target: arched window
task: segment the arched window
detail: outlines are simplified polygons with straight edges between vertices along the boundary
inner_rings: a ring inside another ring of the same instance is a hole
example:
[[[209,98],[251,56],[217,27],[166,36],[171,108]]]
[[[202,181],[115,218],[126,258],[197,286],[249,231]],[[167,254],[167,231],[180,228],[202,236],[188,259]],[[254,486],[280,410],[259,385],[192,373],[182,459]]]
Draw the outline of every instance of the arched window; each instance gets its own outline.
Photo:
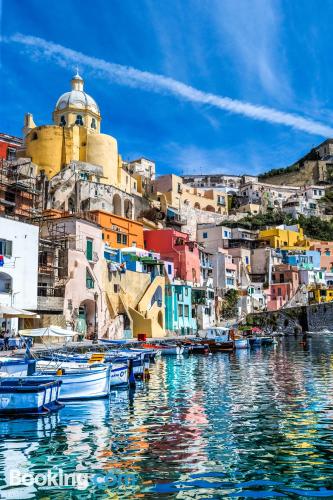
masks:
[[[60,119],[60,126],[65,126],[66,124],[66,120],[64,115],[62,115]]]
[[[91,128],[96,129],[96,122],[95,118],[92,118],[91,123]]]
[[[77,115],[75,123],[76,125],[83,126],[83,120],[82,115]]]

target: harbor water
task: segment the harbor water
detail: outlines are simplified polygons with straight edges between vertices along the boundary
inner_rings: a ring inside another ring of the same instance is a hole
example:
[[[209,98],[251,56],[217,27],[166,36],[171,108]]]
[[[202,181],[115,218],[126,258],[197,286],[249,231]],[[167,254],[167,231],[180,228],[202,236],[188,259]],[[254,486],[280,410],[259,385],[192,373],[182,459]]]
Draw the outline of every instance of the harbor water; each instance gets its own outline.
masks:
[[[113,392],[110,398],[84,402],[68,403],[60,412],[46,417],[23,419],[0,419],[0,498],[80,499],[85,498],[157,498],[204,499],[237,498],[333,498],[333,337],[314,334],[306,342],[293,338],[285,338],[277,346],[209,355],[173,356],[160,359],[151,367],[151,379],[146,383],[139,383],[135,390]],[[89,478],[88,483],[60,484],[62,476],[75,473]],[[48,473],[56,484],[42,483]],[[27,473],[28,481],[18,481]]]

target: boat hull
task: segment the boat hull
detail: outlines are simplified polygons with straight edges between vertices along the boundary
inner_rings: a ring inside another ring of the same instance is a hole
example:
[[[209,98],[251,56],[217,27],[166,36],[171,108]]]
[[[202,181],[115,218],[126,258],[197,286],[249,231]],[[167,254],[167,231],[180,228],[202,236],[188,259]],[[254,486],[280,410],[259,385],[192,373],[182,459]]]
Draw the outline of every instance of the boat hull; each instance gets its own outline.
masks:
[[[65,363],[58,367],[64,370],[63,374],[57,376],[57,370],[44,368],[41,375],[54,376],[56,380],[60,380],[62,382],[59,399],[62,400],[78,400],[98,398],[108,396],[110,392],[111,376],[111,365],[105,365],[99,368],[87,365],[86,367],[75,370],[67,369]]]
[[[26,376],[31,372],[34,371],[35,365],[35,360],[29,360],[22,358],[4,357],[0,357],[0,372],[5,373],[9,375]]]
[[[235,349],[247,349],[249,346],[249,340],[247,339],[235,339],[234,342]]]
[[[177,346],[173,347],[162,347],[160,351],[162,356],[167,355],[179,355],[183,353],[184,351],[184,347],[182,346]]]
[[[1,380],[0,393],[0,414],[8,414],[12,415],[23,414],[43,414],[60,409],[63,405],[58,402],[60,393],[61,381],[56,381],[53,379],[30,376],[24,378],[10,377]]]
[[[127,364],[113,364],[111,370],[110,385],[111,387],[123,385],[127,385],[128,383],[128,368]]]

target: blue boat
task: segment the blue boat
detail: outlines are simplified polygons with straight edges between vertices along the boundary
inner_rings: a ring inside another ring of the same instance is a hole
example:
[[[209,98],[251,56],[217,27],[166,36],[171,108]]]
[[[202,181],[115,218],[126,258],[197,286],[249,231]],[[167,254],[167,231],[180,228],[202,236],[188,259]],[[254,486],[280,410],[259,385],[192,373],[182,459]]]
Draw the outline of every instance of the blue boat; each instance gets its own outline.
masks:
[[[250,344],[249,345],[249,340],[245,338],[241,338],[239,339],[235,339],[234,342],[235,349],[245,349],[249,348]]]
[[[35,360],[31,359],[8,356],[0,356],[0,373],[5,373],[9,375],[14,375],[21,376],[32,375],[35,370]]]
[[[65,406],[58,401],[60,393],[61,381],[50,378],[29,376],[27,377],[4,377],[0,378],[0,415],[38,415],[47,414],[53,411],[56,411]]]

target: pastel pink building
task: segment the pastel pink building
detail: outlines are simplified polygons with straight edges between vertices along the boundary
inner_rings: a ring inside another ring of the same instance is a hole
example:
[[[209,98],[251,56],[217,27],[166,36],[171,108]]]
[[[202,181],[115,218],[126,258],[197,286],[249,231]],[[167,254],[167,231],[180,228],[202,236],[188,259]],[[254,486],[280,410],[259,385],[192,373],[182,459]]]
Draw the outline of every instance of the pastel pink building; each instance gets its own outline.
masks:
[[[285,264],[279,264],[281,265],[274,266],[272,270],[272,283],[266,292],[267,298],[267,310],[277,310],[284,306],[295,294],[299,286],[299,276],[298,267]]]
[[[310,246],[310,250],[315,250],[320,252],[320,267],[324,270],[328,272],[333,272],[333,241],[311,241]]]
[[[144,230],[144,236],[145,248],[148,250],[158,252],[163,260],[172,261],[174,265],[175,279],[178,279],[197,284],[200,284],[200,264],[198,244],[189,240],[189,234],[172,229],[164,229],[162,230]]]

